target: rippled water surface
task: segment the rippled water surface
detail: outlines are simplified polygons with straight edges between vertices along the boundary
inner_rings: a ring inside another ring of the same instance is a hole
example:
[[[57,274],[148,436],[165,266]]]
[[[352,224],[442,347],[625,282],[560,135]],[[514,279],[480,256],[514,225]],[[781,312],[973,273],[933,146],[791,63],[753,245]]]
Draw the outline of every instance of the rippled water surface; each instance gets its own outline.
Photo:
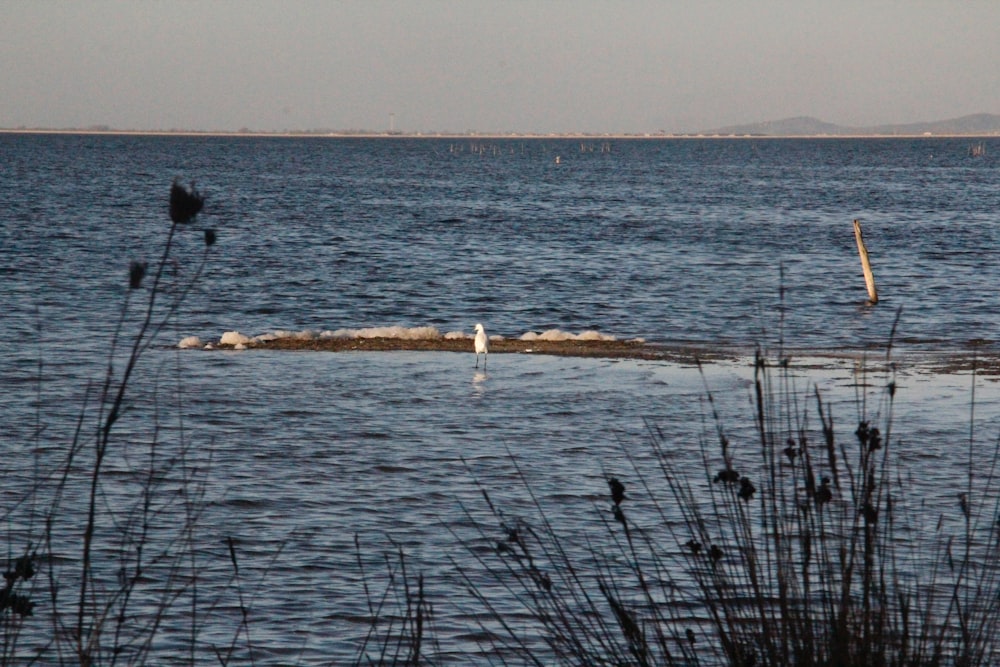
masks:
[[[715,438],[706,386],[734,443],[753,450],[752,368],[737,360],[696,368],[660,362],[493,355],[484,374],[470,354],[179,351],[173,346],[186,335],[215,340],[223,333],[403,325],[469,332],[479,320],[493,333],[590,329],[657,342],[775,343],[779,337],[798,349],[855,351],[885,341],[901,308],[897,334],[902,350],[996,349],[1000,144],[988,143],[985,157],[970,158],[966,140],[377,140],[0,135],[0,297],[0,366],[5,530],[16,553],[35,510],[20,501],[39,477],[63,462],[81,413],[87,443],[100,407],[87,382],[100,383],[124,307],[130,260],[158,261],[167,236],[166,193],[173,177],[194,180],[207,198],[204,214],[176,238],[167,281],[190,279],[202,256],[201,227],[217,228],[219,238],[199,278],[136,369],[107,462],[103,502],[110,508],[133,506],[154,441],[161,461],[172,461],[162,493],[177,493],[184,470],[203,493],[196,540],[204,576],[202,599],[222,601],[202,618],[201,645],[227,645],[238,628],[237,584],[251,605],[250,633],[259,663],[335,664],[351,657],[367,631],[360,567],[384,586],[385,554],[404,549],[411,569],[424,572],[444,653],[472,651],[476,616],[454,569],[478,570],[467,546],[480,544],[467,514],[490,525],[480,488],[513,516],[536,514],[525,481],[558,529],[578,538],[607,510],[607,474],[635,480],[629,458],[656,477],[648,428],[655,424],[678,460],[698,460],[702,440]],[[899,372],[894,439],[902,460],[932,495],[952,500],[967,468],[970,418],[984,446],[997,438],[1000,393],[993,381],[977,380],[975,415],[970,415],[973,381],[967,374],[934,375],[903,366]],[[850,361],[827,361],[818,369],[794,369],[804,411],[815,383],[829,399],[845,439],[859,420],[858,396],[872,414],[881,410],[882,375],[860,388]],[[45,559],[71,577],[86,494],[83,485],[68,488],[61,536]],[[883,302],[867,307],[851,222],[862,219]],[[146,291],[130,295],[113,364],[119,378],[127,346],[143,319]],[[189,644],[181,625],[162,640],[169,647]],[[241,577],[235,583],[226,538],[233,540]],[[641,504],[645,495],[632,480],[629,493]],[[161,529],[169,530],[175,514],[164,511]],[[111,572],[116,555],[102,552]]]
[[[572,331],[593,328],[615,335],[661,341],[727,341],[751,345],[775,329],[783,265],[787,338],[801,346],[857,347],[887,339],[895,309],[904,308],[903,337],[926,345],[993,338],[1000,322],[996,285],[1000,180],[992,141],[983,157],[969,158],[967,139],[815,140],[496,141],[45,136],[1,136],[5,292],[14,294],[5,324],[23,335],[35,327],[35,306],[47,327],[84,333],[111,320],[128,260],[154,257],[163,241],[164,184],[177,177],[196,181],[209,200],[201,223],[218,228],[221,243],[205,278],[187,302],[184,331],[209,339],[235,327],[251,335],[277,329],[436,325],[443,330],[468,330],[480,319],[495,333],[510,335],[556,327]],[[862,219],[883,307],[868,310],[851,221]]]

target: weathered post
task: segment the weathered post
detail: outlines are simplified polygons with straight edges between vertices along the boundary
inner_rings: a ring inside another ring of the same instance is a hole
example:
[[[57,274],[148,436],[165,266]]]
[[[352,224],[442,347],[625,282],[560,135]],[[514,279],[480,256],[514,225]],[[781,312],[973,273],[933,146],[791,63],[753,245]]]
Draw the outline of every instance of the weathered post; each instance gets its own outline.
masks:
[[[855,235],[863,270],[870,303],[874,304],[878,302],[877,292],[867,250],[865,245],[859,220],[855,219],[853,222]]]

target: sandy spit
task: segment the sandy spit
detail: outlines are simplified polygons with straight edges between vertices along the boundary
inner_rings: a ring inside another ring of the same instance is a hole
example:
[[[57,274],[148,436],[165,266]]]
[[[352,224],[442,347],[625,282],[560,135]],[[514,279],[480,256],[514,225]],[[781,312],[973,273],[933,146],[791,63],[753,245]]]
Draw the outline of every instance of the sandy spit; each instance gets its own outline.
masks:
[[[506,339],[490,341],[490,354],[537,354],[558,356],[661,361],[686,365],[724,361],[753,363],[754,349],[706,343],[675,344],[659,344],[630,340],[601,341],[589,340],[574,340],[556,341]],[[906,354],[896,353],[891,361],[886,359],[883,351],[809,351],[788,349],[783,355],[794,363],[823,366],[851,360],[865,364],[870,370],[891,364],[900,370],[935,374],[972,373],[1000,381],[1000,356],[983,351],[963,350],[956,352],[940,352],[928,351]],[[370,338],[325,338],[310,339],[282,338],[266,341],[252,341],[244,347],[249,350],[323,351],[330,352],[375,352],[416,351],[473,353],[472,340],[439,338],[415,339],[374,337]],[[767,353],[766,357],[774,362],[773,354]],[[233,346],[220,345],[217,349],[225,349]]]
[[[695,346],[662,346],[636,341],[581,341],[577,340],[555,341],[505,339],[490,341],[489,354],[506,354],[515,353],[581,357],[628,359],[659,360],[688,364],[721,359],[736,359],[741,355]],[[338,338],[303,340],[290,338],[253,342],[246,345],[247,349],[328,351],[332,352],[369,351],[436,351],[473,353],[472,340],[438,338],[430,339],[376,338]]]

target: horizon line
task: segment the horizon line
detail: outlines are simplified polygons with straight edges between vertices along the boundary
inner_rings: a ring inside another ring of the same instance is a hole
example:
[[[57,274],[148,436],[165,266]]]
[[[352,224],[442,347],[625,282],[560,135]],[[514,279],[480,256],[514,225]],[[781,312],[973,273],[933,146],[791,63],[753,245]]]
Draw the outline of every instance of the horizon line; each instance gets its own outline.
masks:
[[[352,130],[191,130],[187,129],[153,130],[119,129],[101,127],[75,128],[0,128],[0,134],[104,135],[144,136],[264,137],[285,138],[347,138],[466,139],[721,139],[794,139],[798,138],[829,139],[902,138],[1000,138],[1000,131],[984,132],[952,132],[936,133],[927,131],[914,133],[817,133],[775,134],[696,132],[680,133],[658,132],[654,133],[600,132],[502,132],[488,131],[444,132]]]

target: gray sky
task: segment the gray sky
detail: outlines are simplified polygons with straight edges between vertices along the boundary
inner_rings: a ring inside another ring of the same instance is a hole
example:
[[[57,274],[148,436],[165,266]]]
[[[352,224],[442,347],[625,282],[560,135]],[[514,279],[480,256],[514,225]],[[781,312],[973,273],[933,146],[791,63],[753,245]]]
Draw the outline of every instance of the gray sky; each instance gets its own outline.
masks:
[[[105,124],[120,129],[275,130],[358,129],[415,131],[550,132],[682,132],[803,115],[850,126],[937,120],[979,112],[1000,113],[1000,3],[996,0],[818,0],[621,0],[616,2],[592,0],[399,0],[309,0],[91,1],[0,0],[0,127],[82,127]]]

